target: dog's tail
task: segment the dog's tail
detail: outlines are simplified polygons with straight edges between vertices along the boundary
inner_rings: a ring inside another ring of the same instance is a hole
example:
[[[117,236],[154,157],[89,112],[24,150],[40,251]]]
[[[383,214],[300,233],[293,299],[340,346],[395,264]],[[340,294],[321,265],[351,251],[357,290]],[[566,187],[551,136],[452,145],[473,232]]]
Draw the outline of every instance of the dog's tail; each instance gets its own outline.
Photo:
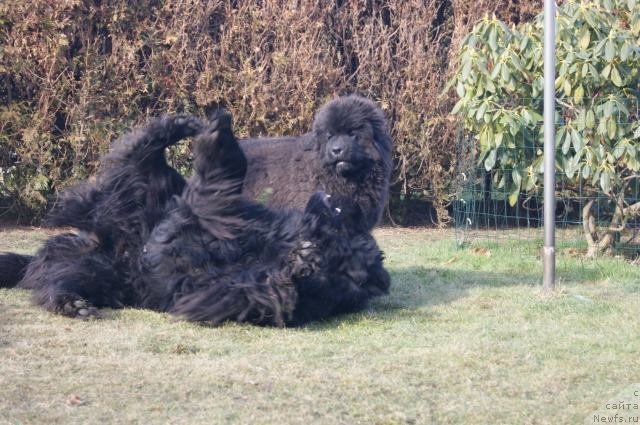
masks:
[[[28,265],[33,258],[33,256],[24,255],[13,253],[2,253],[0,256],[0,288],[9,288],[14,287],[23,279]]]

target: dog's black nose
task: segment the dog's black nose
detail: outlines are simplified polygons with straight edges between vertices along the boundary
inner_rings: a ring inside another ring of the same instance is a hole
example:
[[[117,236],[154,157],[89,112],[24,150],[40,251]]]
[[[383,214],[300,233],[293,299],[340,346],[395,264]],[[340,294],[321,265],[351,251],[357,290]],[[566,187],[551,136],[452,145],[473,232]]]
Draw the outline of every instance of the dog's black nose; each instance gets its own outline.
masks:
[[[326,156],[332,161],[337,161],[342,160],[349,156],[350,148],[347,142],[348,142],[344,137],[340,136],[339,137],[335,137],[328,142],[326,148]]]

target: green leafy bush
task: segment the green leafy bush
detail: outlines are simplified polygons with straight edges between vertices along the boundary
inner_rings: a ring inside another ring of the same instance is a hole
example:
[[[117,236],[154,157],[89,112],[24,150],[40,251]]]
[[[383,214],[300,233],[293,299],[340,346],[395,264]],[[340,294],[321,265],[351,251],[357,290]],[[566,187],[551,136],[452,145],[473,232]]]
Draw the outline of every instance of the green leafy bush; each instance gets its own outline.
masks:
[[[556,166],[568,188],[579,188],[591,198],[584,206],[582,214],[590,255],[609,249],[617,231],[622,228],[626,219],[640,210],[639,205],[625,205],[624,197],[631,181],[639,177],[640,159],[638,108],[640,56],[640,7],[635,0],[610,0],[576,1],[569,0],[558,8],[556,43],[557,66],[556,95],[558,107],[556,113]],[[508,191],[510,205],[517,203],[520,192],[536,191],[542,182],[543,134],[542,130],[543,86],[543,18],[541,14],[532,22],[515,27],[509,26],[497,19],[486,19],[474,27],[464,40],[459,54],[456,73],[450,83],[460,98],[452,110],[462,117],[466,128],[476,134],[478,139],[479,163],[493,173],[493,184]],[[610,226],[599,236],[596,230],[591,211],[593,200],[599,193],[608,196],[616,206]]]

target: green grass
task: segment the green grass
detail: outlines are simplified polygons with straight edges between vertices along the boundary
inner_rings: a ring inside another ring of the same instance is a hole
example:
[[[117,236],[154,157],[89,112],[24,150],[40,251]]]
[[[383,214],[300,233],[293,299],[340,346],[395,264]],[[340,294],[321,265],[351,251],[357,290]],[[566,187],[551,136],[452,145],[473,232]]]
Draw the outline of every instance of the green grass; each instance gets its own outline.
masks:
[[[555,295],[544,295],[540,289],[541,263],[536,242],[514,241],[477,242],[461,249],[455,246],[452,235],[438,231],[385,229],[376,232],[394,281],[390,296],[376,300],[368,311],[297,329],[274,329],[230,324],[215,329],[177,321],[163,314],[139,310],[108,311],[104,320],[78,321],[52,315],[30,305],[27,291],[0,289],[0,423],[87,423],[394,424],[459,423],[486,424],[580,424],[591,412],[629,385],[640,382],[639,354],[640,271],[637,266],[619,259],[582,260],[579,256],[561,254],[558,260],[559,284]],[[34,251],[44,236],[41,232],[16,229],[0,232],[0,250]]]

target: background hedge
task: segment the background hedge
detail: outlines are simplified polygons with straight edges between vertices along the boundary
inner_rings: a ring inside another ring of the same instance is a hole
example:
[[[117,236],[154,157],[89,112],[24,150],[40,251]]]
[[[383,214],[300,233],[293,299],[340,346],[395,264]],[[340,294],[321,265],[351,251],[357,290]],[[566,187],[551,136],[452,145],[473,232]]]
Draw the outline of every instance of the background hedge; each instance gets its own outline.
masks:
[[[38,219],[52,193],[64,186],[91,175],[110,141],[124,130],[157,114],[186,111],[204,115],[207,109],[223,103],[232,112],[238,136],[295,134],[307,131],[317,107],[335,95],[357,92],[378,101],[392,122],[396,164],[391,211],[397,219],[409,213],[425,216],[427,211],[403,208],[403,200],[419,198],[429,201],[434,208],[433,221],[443,225],[449,220],[447,209],[454,166],[457,123],[448,115],[456,96],[443,93],[460,39],[487,13],[513,24],[532,17],[541,10],[543,0],[369,0],[363,1],[213,0],[5,0],[0,6],[0,213]],[[176,166],[188,168],[188,146],[182,146],[172,153]]]

